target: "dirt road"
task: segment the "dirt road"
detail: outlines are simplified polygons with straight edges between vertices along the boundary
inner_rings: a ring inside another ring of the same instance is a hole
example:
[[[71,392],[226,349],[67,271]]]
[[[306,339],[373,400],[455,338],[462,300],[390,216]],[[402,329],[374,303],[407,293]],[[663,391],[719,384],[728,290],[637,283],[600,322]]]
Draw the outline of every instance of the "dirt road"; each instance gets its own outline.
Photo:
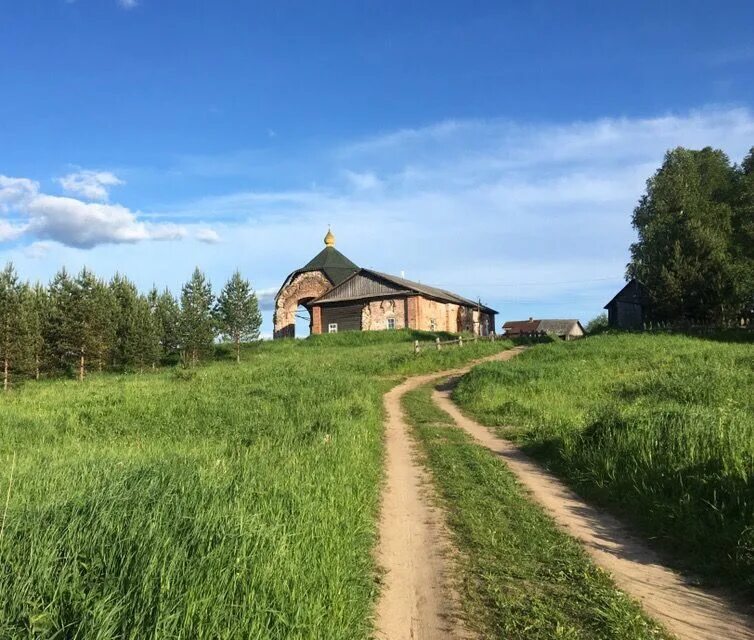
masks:
[[[458,598],[452,587],[448,572],[450,553],[441,510],[432,506],[430,480],[417,460],[400,405],[401,398],[406,392],[435,380],[465,373],[480,360],[461,369],[413,377],[388,392],[384,398],[386,417],[386,481],[381,510],[378,561],[384,572],[383,584],[377,608],[377,637],[383,640],[445,640],[471,637],[455,616]],[[483,360],[508,359],[517,354],[518,350],[510,350]]]
[[[489,429],[464,416],[449,398],[449,391],[434,391],[433,398],[438,406],[449,414],[459,427],[463,428],[481,444],[500,456],[536,501],[543,505],[556,522],[582,543],[595,562],[610,573],[619,587],[639,601],[647,612],[681,640],[754,640],[754,618],[734,609],[722,593],[697,587],[677,573],[663,566],[657,555],[629,533],[618,520],[589,506],[553,476],[541,468],[511,443],[492,434]]]

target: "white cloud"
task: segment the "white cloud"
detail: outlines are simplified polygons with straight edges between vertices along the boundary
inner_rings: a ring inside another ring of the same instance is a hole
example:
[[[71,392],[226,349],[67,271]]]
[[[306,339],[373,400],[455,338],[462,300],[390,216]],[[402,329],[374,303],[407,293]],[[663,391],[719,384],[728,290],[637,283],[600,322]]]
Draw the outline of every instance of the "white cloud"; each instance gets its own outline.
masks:
[[[26,227],[22,225],[15,225],[0,219],[0,242],[5,242],[14,240],[22,235],[26,231]]]
[[[38,238],[55,240],[64,244],[79,248],[87,248],[106,243],[130,243],[146,240],[156,240],[179,239],[185,236],[185,230],[176,225],[156,225],[139,221],[134,213],[120,205],[83,202],[74,198],[46,195],[35,196],[28,204],[26,210],[31,219],[29,230]]]
[[[118,4],[123,8],[127,10],[129,10],[134,8],[139,5],[138,4],[138,0],[118,0]]]
[[[35,181],[23,178],[16,178],[0,175],[0,212],[7,212],[17,207],[38,193],[39,189],[39,184]]]
[[[52,240],[68,246],[79,248],[90,248],[99,244],[116,243],[132,243],[144,240],[173,240],[185,237],[186,231],[183,227],[173,224],[156,224],[139,220],[137,214],[122,205],[97,202],[86,202],[75,198],[51,195],[41,193],[37,182],[24,178],[16,178],[0,175],[0,211],[13,217],[9,220],[0,220],[0,241],[5,242],[16,239],[23,235],[45,240]]]
[[[111,172],[104,171],[81,170],[62,177],[57,180],[66,192],[80,196],[88,200],[105,201],[109,200],[109,187],[125,184],[124,182]]]
[[[357,190],[366,190],[378,188],[382,184],[380,180],[374,173],[369,171],[363,172],[356,172],[348,170],[344,170],[344,175],[350,184]]]
[[[218,233],[214,230],[210,228],[200,228],[194,233],[194,237],[201,242],[209,244],[214,244],[219,243],[221,239]]]

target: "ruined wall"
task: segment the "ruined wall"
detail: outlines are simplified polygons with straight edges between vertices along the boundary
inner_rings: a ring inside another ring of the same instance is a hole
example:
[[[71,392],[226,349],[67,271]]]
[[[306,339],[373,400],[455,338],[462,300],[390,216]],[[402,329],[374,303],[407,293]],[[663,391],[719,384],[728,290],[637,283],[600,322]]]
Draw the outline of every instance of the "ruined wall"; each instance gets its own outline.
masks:
[[[276,299],[274,319],[274,338],[295,337],[295,316],[299,305],[319,297],[332,288],[332,284],[321,271],[313,271],[299,274],[281,290]]]
[[[407,304],[405,298],[396,298],[394,299],[374,300],[365,304],[362,310],[362,315],[361,326],[363,331],[374,330],[383,330],[388,328],[387,323],[389,317],[395,319],[395,329],[401,329],[406,328],[407,324],[406,313]]]

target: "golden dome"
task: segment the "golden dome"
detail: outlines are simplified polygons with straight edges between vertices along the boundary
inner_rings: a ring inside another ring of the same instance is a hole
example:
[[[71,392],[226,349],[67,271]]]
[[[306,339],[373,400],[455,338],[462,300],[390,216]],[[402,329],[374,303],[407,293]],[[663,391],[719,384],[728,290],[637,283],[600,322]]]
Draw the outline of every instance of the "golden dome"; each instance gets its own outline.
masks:
[[[330,247],[334,247],[335,245],[335,237],[334,235],[328,227],[328,231],[324,239],[324,242],[326,246]]]

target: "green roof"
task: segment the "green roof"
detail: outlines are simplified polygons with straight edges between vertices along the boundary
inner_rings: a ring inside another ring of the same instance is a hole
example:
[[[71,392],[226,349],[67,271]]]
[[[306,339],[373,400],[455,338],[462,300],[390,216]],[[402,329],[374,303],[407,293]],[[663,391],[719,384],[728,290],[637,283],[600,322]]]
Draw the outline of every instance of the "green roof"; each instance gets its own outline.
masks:
[[[338,285],[351,275],[359,270],[359,267],[351,261],[334,247],[326,247],[303,267],[293,273],[297,273],[320,270],[324,272],[327,277],[334,285]]]

